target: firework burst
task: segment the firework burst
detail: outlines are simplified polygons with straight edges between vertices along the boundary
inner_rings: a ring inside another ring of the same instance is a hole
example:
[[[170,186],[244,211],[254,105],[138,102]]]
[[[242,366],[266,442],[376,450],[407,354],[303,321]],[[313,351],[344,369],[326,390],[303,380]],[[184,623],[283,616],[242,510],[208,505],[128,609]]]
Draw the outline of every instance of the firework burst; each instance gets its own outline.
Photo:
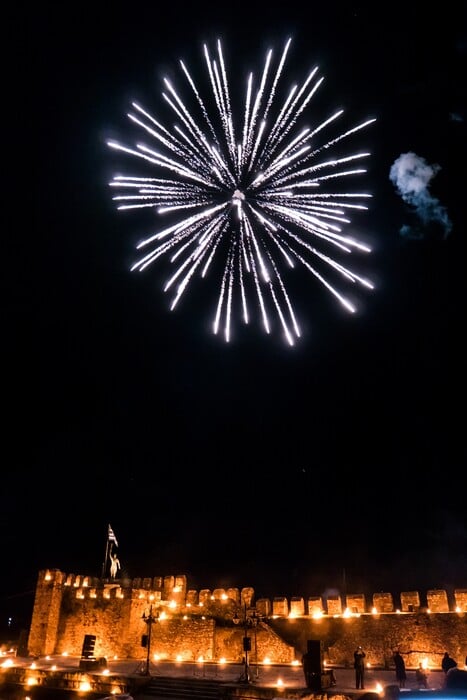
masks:
[[[337,183],[367,171],[359,165],[370,153],[360,152],[325,158],[323,152],[374,122],[374,118],[320,141],[344,113],[340,109],[312,128],[305,120],[311,102],[323,81],[314,67],[300,86],[296,84],[279,96],[290,40],[286,41],[274,68],[273,51],[269,50],[258,78],[251,72],[247,78],[241,107],[237,115],[220,40],[212,57],[206,44],[203,48],[208,80],[207,96],[203,95],[184,62],[179,60],[185,92],[181,92],[165,77],[162,97],[176,121],[171,127],[166,126],[136,102],[127,117],[150,139],[150,144],[138,143],[132,148],[112,140],[107,145],[144,162],[155,170],[147,176],[115,176],[111,184],[119,210],[155,209],[158,215],[168,217],[168,225],[159,227],[136,246],[145,253],[130,269],[142,271],[165,255],[175,268],[163,290],[173,292],[171,310],[175,307],[195,276],[212,274],[217,280],[213,331],[230,340],[234,318],[248,322],[256,316],[269,334],[275,321],[291,346],[300,335],[300,328],[286,287],[287,271],[301,264],[350,312],[356,308],[334,285],[334,277],[373,288],[371,283],[343,265],[338,258],[355,250],[369,253],[369,248],[341,231],[350,224],[349,212],[364,209],[369,194],[330,189]]]

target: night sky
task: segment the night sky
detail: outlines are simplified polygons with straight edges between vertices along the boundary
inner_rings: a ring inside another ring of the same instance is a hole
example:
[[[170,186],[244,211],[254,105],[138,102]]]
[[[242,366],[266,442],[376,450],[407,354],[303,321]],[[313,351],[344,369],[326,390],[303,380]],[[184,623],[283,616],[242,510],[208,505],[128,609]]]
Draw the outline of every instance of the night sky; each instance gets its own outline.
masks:
[[[254,586],[258,596],[325,595],[326,591],[365,592],[467,587],[467,510],[465,506],[466,285],[465,258],[466,31],[460,3],[380,5],[286,2],[279,12],[272,3],[256,2],[213,9],[205,3],[137,4],[56,8],[53,3],[10,9],[5,22],[5,91],[10,97],[11,132],[2,136],[11,165],[4,205],[4,235],[12,245],[11,259],[4,267],[5,288],[2,503],[0,507],[2,567],[0,598],[1,630],[11,614],[15,626],[27,625],[38,570],[46,567],[99,576],[110,522],[118,539],[122,574],[129,577],[187,573],[192,587]],[[158,225],[149,211],[118,212],[108,183],[117,172],[139,174],[138,161],[108,148],[111,137],[132,145],[137,137],[126,115],[134,99],[163,121],[162,77],[167,74],[177,87],[184,84],[178,62],[181,57],[203,87],[207,78],[201,44],[222,38],[233,95],[242,94],[247,72],[260,72],[269,46],[278,54],[289,36],[293,39],[282,81],[286,87],[302,81],[316,64],[325,80],[301,124],[344,107],[350,124],[377,118],[348,148],[370,150],[364,177],[346,185],[372,193],[367,212],[352,214],[351,232],[373,250],[368,255],[352,254],[348,265],[373,281],[375,289],[339,287],[355,301],[357,313],[349,314],[302,268],[286,281],[303,333],[294,347],[287,346],[276,321],[267,336],[256,317],[247,327],[236,321],[230,343],[211,332],[219,288],[219,278],[196,279],[173,312],[163,286],[173,268],[163,259],[141,273],[129,271],[139,255],[135,245]],[[389,175],[394,162],[408,152],[433,175],[410,201]]]

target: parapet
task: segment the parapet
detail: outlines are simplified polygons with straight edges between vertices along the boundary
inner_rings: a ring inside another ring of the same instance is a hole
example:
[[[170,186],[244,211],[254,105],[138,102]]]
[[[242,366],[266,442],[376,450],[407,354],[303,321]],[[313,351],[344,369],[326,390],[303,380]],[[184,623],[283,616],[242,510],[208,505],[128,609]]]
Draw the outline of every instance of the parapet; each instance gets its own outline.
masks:
[[[49,589],[51,584],[54,589],[70,587],[76,590],[76,597],[80,599],[102,597],[109,599],[113,597],[146,598],[163,603],[169,601],[181,607],[206,606],[225,601],[229,601],[250,608],[255,605],[254,600],[255,592],[253,587],[202,589],[198,591],[187,587],[187,575],[160,576],[119,580],[100,579],[92,576],[72,573],[65,573],[57,569],[47,569],[39,572],[37,588]],[[368,607],[365,595],[361,593],[355,593],[344,596],[336,594],[325,597],[317,596],[309,596],[306,600],[300,596],[287,597],[278,595],[271,600],[262,597],[256,603],[256,608],[261,616],[290,617],[315,616],[325,614],[332,616],[341,615],[346,611],[351,614],[360,614],[369,612],[384,613],[396,612],[392,592],[379,592],[372,595],[372,606]],[[454,589],[454,606],[450,606],[447,591],[443,589],[431,589],[426,592],[427,612],[434,613],[459,612],[467,612],[467,589]],[[420,593],[416,591],[402,591],[400,595],[400,611],[406,613],[419,612],[425,609],[421,602]]]

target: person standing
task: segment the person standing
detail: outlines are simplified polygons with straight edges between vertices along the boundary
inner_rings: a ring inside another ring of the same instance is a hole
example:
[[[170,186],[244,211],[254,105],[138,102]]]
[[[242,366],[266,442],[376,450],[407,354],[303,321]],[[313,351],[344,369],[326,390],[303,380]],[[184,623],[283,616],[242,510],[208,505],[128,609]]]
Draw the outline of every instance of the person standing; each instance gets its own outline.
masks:
[[[428,674],[426,669],[424,669],[422,663],[420,662],[418,667],[415,672],[416,680],[419,688],[428,688]]]
[[[364,689],[364,673],[365,669],[364,664],[364,659],[366,655],[363,650],[362,646],[358,646],[354,653],[354,664],[356,684],[356,689]]]
[[[406,674],[405,662],[398,649],[393,655],[393,659],[395,666],[396,679],[397,679],[400,688],[405,688]]]
[[[111,560],[110,573],[112,579],[115,579],[118,571],[120,568],[120,563],[116,553],[110,555]]]
[[[446,651],[443,656],[441,664],[443,670],[445,674],[452,668],[456,668],[457,666],[457,662],[451,657],[447,651]]]

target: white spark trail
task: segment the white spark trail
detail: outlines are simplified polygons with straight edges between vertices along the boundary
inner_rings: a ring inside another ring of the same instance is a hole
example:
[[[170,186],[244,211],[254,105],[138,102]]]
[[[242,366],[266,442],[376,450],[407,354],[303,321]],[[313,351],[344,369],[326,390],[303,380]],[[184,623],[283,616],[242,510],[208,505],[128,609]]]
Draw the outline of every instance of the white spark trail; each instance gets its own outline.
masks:
[[[141,164],[141,174],[117,175],[109,183],[117,210],[144,210],[158,219],[136,249],[146,251],[130,268],[142,272],[165,256],[173,267],[162,289],[171,295],[170,310],[175,308],[197,278],[215,280],[218,288],[212,330],[230,344],[235,337],[236,320],[249,324],[256,319],[267,334],[278,328],[287,345],[292,346],[302,334],[288,289],[289,277],[300,267],[318,288],[323,287],[348,311],[354,314],[356,307],[339,288],[345,283],[373,290],[374,283],[345,263],[346,256],[371,252],[370,246],[358,236],[350,217],[367,210],[371,193],[346,189],[348,184],[368,173],[359,161],[369,158],[370,152],[348,150],[351,137],[369,127],[376,120],[372,118],[339,129],[337,124],[346,119],[342,108],[310,125],[310,107],[321,91],[324,80],[315,66],[293,85],[287,84],[286,64],[292,40],[288,37],[280,53],[268,48],[259,72],[248,71],[246,85],[233,87],[221,40],[216,41],[214,53],[203,43],[205,78],[196,80],[183,59],[177,63],[183,79],[181,88],[175,78],[163,77],[160,104],[169,117],[162,120],[134,101],[127,117],[148,142],[130,146],[113,139],[107,141],[108,147]]]

